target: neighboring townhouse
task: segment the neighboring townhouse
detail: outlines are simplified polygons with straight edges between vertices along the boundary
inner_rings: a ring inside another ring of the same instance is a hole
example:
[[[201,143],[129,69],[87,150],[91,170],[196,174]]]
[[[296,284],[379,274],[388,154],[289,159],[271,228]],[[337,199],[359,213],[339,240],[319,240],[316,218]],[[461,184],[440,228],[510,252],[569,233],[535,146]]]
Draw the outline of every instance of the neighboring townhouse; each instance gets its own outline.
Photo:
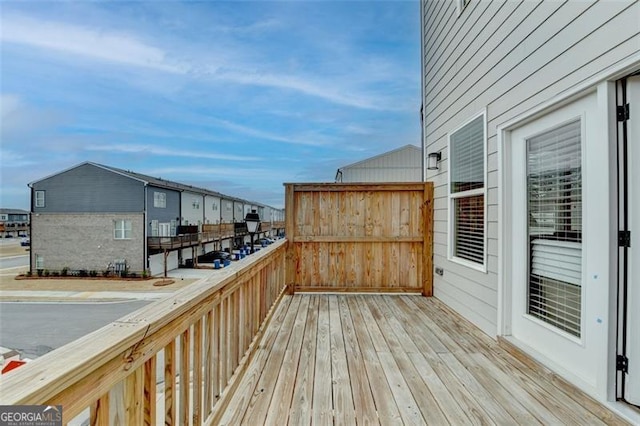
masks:
[[[24,210],[16,209],[0,208],[0,238],[26,236],[29,234],[29,212]]]
[[[424,171],[435,187],[434,238],[434,295],[490,335],[503,337],[601,402],[639,424],[640,386],[640,115],[640,4],[636,1],[487,1],[469,0],[421,1],[424,158],[440,159],[436,167]]]
[[[348,165],[338,169],[335,176],[335,182],[353,183],[354,182],[420,182],[423,178],[422,149],[414,145],[409,144],[385,153]]]
[[[31,271],[45,270],[58,271],[65,269],[103,272],[110,269],[116,272],[125,264],[130,272],[158,274],[166,267],[170,270],[216,248],[216,243],[220,243],[218,234],[203,232],[203,224],[220,224],[243,220],[244,216],[235,217],[223,213],[219,206],[243,202],[239,199],[208,190],[95,163],[87,162],[31,183],[32,211]]]

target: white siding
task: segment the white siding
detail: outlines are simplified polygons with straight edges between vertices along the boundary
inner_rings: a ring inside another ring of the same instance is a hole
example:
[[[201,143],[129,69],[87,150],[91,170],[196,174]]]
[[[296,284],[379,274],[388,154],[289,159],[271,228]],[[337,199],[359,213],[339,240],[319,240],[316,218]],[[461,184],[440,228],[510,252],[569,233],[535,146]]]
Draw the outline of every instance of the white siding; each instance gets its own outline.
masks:
[[[232,223],[233,221],[233,206],[234,202],[232,200],[223,198],[221,201],[221,214],[222,222],[225,223]]]
[[[181,193],[181,225],[201,225],[204,217],[204,204],[203,195],[185,191]]]
[[[205,195],[204,216],[204,224],[216,224],[220,223],[221,215],[221,201],[219,197],[215,197],[210,195]]]
[[[421,158],[422,152],[420,148],[412,145],[408,145],[399,149],[346,166],[340,169],[342,176],[337,178],[339,182],[417,182],[422,181],[422,163]]]
[[[620,62],[640,53],[640,3],[629,1],[574,2],[509,2],[472,0],[459,16],[456,11],[456,1],[423,1],[424,106],[424,142],[427,153],[442,151],[439,171],[427,171],[427,180],[434,182],[436,199],[434,203],[434,266],[444,268],[443,276],[435,275],[434,294],[491,335],[497,334],[498,236],[498,161],[496,127],[547,102],[554,96],[574,88]],[[488,146],[487,170],[488,272],[484,273],[447,261],[448,227],[447,188],[448,165],[447,134],[486,107],[487,112]]]
[[[234,201],[234,204],[233,202],[234,207],[233,220],[236,222],[241,222],[244,218],[245,217],[244,210],[244,203],[239,201]]]

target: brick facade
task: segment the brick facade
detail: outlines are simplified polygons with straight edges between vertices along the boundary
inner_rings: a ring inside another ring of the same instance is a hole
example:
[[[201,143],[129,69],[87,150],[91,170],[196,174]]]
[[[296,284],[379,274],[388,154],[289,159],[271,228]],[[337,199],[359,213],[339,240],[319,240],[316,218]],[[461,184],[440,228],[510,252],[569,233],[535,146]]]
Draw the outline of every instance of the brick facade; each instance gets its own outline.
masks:
[[[107,268],[110,262],[114,262],[119,259],[125,259],[131,272],[139,273],[145,269],[144,250],[145,245],[144,236],[144,215],[140,213],[87,213],[75,214],[67,213],[61,214],[47,213],[32,215],[31,263],[32,273],[36,272],[36,255],[42,256],[44,269],[52,271],[59,271],[66,267],[72,270],[94,270],[100,273]],[[114,224],[115,220],[131,220],[131,238],[124,240],[115,240],[114,235]]]

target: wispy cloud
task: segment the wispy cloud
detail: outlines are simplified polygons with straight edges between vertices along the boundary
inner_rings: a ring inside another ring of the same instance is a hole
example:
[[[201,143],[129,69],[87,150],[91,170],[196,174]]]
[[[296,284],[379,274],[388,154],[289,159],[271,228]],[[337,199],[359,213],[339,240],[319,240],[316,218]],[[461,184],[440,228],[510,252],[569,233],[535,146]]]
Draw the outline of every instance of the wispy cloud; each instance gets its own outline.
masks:
[[[168,61],[166,53],[162,49],[145,43],[133,35],[106,31],[70,24],[42,20],[17,14],[11,14],[2,18],[3,29],[0,33],[0,40],[4,43],[12,43],[53,50],[63,53],[131,66],[150,68],[166,72],[177,73],[186,73],[185,67]]]
[[[18,2],[3,2],[0,18],[0,53],[2,57],[2,92],[0,99],[0,159],[3,167],[1,195],[25,192],[23,198],[13,197],[15,208],[28,206],[26,183],[87,160],[184,182],[212,181],[218,191],[237,190],[237,195],[256,194],[256,201],[266,201],[260,195],[282,201],[282,181],[332,180],[337,167],[419,140],[419,19],[411,2],[316,1],[312,2]]]
[[[181,52],[179,47],[173,51],[147,43],[138,35],[127,32],[121,32],[41,19],[15,14],[9,14],[3,18],[3,28],[0,34],[0,40],[4,43],[11,43],[50,50],[91,60],[107,62],[120,65],[151,69],[157,71],[208,79],[224,83],[282,89],[321,99],[335,104],[364,109],[383,111],[404,109],[404,105],[396,105],[384,96],[367,94],[357,89],[351,73],[345,73],[330,79],[314,75],[266,71],[272,64],[257,63],[245,58],[244,62],[238,59],[231,65],[228,60],[213,59],[205,50],[201,52],[190,50],[188,56]],[[266,21],[255,24],[255,29],[273,27],[278,24],[274,21]],[[370,70],[359,77],[361,83],[370,78],[373,67],[366,67]],[[233,52],[221,52],[218,47],[218,56],[238,57]],[[243,56],[247,58],[252,56],[250,48]]]
[[[142,153],[160,156],[196,158],[233,161],[257,161],[262,159],[258,157],[233,155],[214,153],[203,149],[194,151],[186,149],[179,150],[150,145],[111,144],[113,145],[100,145],[85,146],[84,149],[88,151],[100,151],[126,153],[133,153],[138,154]]]
[[[236,177],[241,177],[245,178],[249,175],[251,179],[268,180],[282,182],[283,175],[281,172],[275,173],[274,170],[267,168],[257,168],[253,167],[249,170],[236,167],[220,167],[192,166],[187,168],[181,167],[167,167],[151,169],[143,172],[155,176],[206,176],[210,178],[217,177],[223,178]]]
[[[295,138],[284,136],[278,134],[257,129],[235,123],[227,120],[217,119],[212,119],[211,121],[219,126],[235,132],[260,139],[270,140],[280,142],[297,145],[318,146],[325,145],[325,143],[316,139],[307,139],[303,137]]]
[[[325,80],[316,76],[299,76],[287,74],[274,74],[254,72],[247,70],[236,70],[232,71],[218,70],[212,76],[222,80],[241,84],[276,88],[294,91],[310,96],[317,97],[336,104],[371,110],[391,110],[396,109],[380,98],[359,94],[348,88],[342,87],[335,81]]]

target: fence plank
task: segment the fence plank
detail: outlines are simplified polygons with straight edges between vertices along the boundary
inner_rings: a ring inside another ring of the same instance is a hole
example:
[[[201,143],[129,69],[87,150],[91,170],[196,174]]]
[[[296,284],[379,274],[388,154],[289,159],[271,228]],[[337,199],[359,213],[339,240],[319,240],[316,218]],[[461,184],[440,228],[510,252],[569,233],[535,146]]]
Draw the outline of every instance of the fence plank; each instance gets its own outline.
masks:
[[[294,285],[294,291],[335,291],[419,292],[425,295],[431,295],[433,195],[433,185],[429,183],[388,184],[286,184],[286,205],[289,246],[287,257],[287,283]]]
[[[433,296],[433,211],[433,185],[425,185],[424,189],[423,220],[424,243],[423,244],[423,266],[424,270],[423,275],[423,296]]]
[[[285,233],[288,239],[293,239],[295,236],[296,227],[295,204],[295,197],[294,188],[291,184],[285,187],[285,202],[288,207],[285,211],[286,220],[285,225]],[[288,294],[294,294],[295,289],[296,271],[296,267],[297,259],[295,255],[294,244],[288,244],[286,257],[285,284],[286,285]]]

